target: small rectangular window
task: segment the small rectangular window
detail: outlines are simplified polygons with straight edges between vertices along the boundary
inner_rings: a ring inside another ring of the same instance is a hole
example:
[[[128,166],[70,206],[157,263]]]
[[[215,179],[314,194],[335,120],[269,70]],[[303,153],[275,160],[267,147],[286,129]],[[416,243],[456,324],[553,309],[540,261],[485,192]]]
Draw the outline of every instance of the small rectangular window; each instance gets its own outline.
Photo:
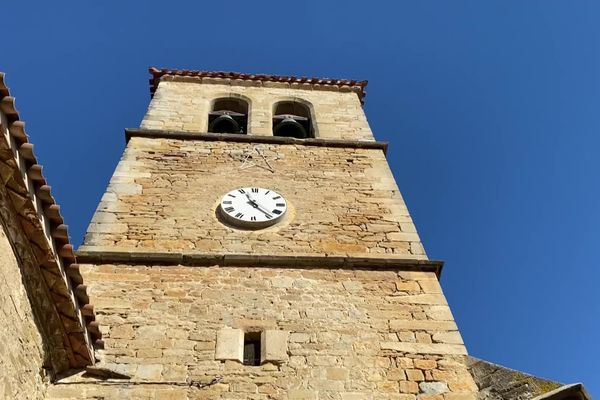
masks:
[[[246,365],[255,366],[259,366],[261,361],[261,341],[260,332],[246,332],[244,336],[244,341],[243,364]]]

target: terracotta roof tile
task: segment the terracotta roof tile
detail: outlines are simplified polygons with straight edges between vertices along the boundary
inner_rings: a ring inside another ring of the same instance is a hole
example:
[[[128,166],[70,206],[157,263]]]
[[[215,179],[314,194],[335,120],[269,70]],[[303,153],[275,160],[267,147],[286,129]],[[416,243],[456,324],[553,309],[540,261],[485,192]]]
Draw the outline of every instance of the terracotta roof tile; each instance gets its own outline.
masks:
[[[204,78],[230,79],[269,82],[277,82],[307,84],[325,86],[330,86],[340,88],[344,87],[356,92],[363,104],[366,93],[365,88],[369,82],[365,80],[332,79],[330,78],[316,78],[289,76],[282,76],[266,74],[250,74],[234,72],[201,71],[197,70],[161,69],[152,67],[148,69],[152,77],[149,81],[151,95],[154,95],[161,78],[166,75],[173,76]]]
[[[4,82],[5,74],[0,71],[0,109],[6,117],[11,140],[9,144],[0,134],[0,146],[2,150],[17,147],[18,156],[24,162],[20,162],[12,151],[2,152],[2,163],[11,167],[13,172],[6,172],[1,177],[4,182],[32,249],[41,263],[39,267],[63,327],[64,337],[63,343],[70,347],[68,363],[61,363],[69,368],[80,368],[94,363],[93,351],[88,343],[101,342],[101,336],[92,306],[88,304],[89,300],[73,250],[73,246],[69,243],[68,228],[60,214],[60,210],[42,173],[43,167],[38,162],[33,150],[33,144],[29,143],[24,122],[20,120],[14,98],[10,96],[10,91]],[[51,236],[49,240],[44,230],[44,218],[49,221]],[[36,209],[35,201],[36,196],[42,205],[40,214]],[[33,194],[29,189],[26,179],[30,179],[33,184]],[[69,279],[62,279],[61,265]],[[75,294],[76,304],[71,299],[71,293]]]

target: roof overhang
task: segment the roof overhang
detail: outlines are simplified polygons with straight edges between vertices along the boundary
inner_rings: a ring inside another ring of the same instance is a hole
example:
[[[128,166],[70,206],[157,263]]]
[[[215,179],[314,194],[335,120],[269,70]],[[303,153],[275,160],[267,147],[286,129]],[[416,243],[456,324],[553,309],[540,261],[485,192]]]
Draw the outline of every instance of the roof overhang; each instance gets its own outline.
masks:
[[[152,77],[149,81],[150,85],[150,92],[153,97],[159,83],[164,76],[175,77],[183,77],[199,79],[203,82],[212,83],[222,83],[239,81],[267,82],[276,83],[293,87],[315,89],[313,88],[330,89],[340,91],[349,91],[357,93],[362,105],[366,93],[365,89],[368,83],[366,80],[356,80],[307,77],[286,76],[266,74],[252,74],[233,72],[205,71],[195,70],[185,70],[150,67],[149,71]]]

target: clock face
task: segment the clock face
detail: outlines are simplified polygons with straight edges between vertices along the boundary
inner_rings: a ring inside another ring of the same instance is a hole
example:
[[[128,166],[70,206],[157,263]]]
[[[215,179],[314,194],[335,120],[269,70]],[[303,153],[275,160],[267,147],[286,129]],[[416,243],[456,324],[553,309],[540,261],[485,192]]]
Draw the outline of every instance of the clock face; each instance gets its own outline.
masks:
[[[286,200],[278,193],[270,189],[255,187],[245,187],[232,190],[223,196],[220,205],[220,211],[225,220],[233,225],[246,228],[254,229],[263,228],[274,224],[280,220],[286,212],[287,208]]]

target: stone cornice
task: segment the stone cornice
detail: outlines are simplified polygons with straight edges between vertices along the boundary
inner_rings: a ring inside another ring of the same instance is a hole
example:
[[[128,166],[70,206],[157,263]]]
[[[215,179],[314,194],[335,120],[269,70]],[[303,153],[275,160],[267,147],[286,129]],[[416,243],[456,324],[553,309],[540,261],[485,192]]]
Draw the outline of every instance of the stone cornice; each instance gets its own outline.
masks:
[[[388,143],[379,141],[363,141],[315,138],[299,139],[288,137],[266,136],[259,135],[206,133],[204,132],[189,132],[165,130],[156,130],[137,128],[126,128],[125,133],[127,143],[133,137],[174,139],[185,140],[214,141],[222,141],[248,143],[258,143],[279,144],[345,148],[374,149],[382,150],[385,154],[387,151]]]
[[[156,252],[114,251],[103,251],[84,250],[76,252],[80,263],[97,264],[113,264],[117,263],[134,264],[203,266],[218,265],[225,267],[240,267],[244,266],[282,268],[309,268],[395,270],[410,270],[435,272],[438,277],[442,274],[443,261],[431,260],[420,260],[378,257],[326,256],[298,256],[235,254],[212,254],[196,253]]]
[[[153,96],[160,82],[166,80],[185,81],[212,84],[236,85],[244,85],[253,84],[257,86],[264,86],[286,88],[286,89],[293,88],[313,90],[326,90],[348,92],[355,92],[363,105],[366,93],[365,89],[368,83],[366,80],[359,80],[288,76],[284,76],[268,74],[248,74],[236,72],[208,71],[170,69],[150,67],[149,71],[152,77],[149,81],[151,96]]]

